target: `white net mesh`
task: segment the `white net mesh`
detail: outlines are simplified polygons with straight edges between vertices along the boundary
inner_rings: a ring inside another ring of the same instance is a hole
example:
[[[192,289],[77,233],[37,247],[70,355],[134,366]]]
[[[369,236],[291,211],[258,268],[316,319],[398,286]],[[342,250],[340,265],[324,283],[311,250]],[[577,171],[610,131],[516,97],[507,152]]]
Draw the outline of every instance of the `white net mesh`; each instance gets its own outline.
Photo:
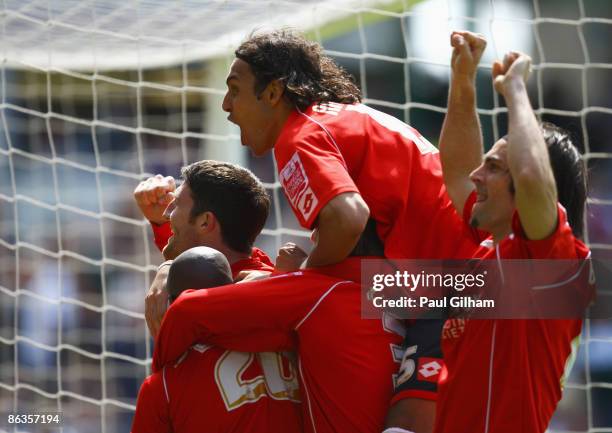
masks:
[[[240,147],[236,129],[227,122],[220,106],[232,50],[248,32],[257,27],[291,25],[303,28],[356,77],[368,104],[409,122],[435,144],[446,107],[450,29],[466,28],[484,33],[490,42],[478,78],[478,105],[487,144],[505,132],[506,114],[490,83],[490,62],[509,49],[520,49],[532,55],[536,67],[529,94],[539,115],[571,130],[581,144],[591,172],[587,238],[597,258],[612,257],[612,148],[607,137],[612,136],[612,3],[599,0],[558,0],[300,1],[65,1],[2,1],[0,8],[1,93],[0,116],[0,415],[10,412],[64,411],[64,432],[129,431],[137,390],[149,370],[151,350],[143,315],[143,297],[161,257],[152,242],[149,227],[140,217],[131,196],[138,181],[154,173],[178,175],[179,166],[204,158],[226,159],[247,165],[263,180],[273,197],[274,211],[257,243],[271,254],[287,239],[309,246],[280,192],[271,158],[253,159]],[[612,432],[612,327],[609,321],[587,321],[579,355],[551,429],[557,431]]]

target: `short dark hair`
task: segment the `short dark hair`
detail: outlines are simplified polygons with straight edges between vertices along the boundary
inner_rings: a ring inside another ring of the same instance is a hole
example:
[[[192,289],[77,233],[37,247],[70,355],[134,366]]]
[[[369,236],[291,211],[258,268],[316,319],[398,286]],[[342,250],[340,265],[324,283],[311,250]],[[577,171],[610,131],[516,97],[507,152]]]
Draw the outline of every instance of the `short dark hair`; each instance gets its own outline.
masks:
[[[309,41],[301,34],[293,30],[285,28],[268,32],[253,32],[238,48],[235,52],[235,56],[250,65],[251,70],[255,77],[255,93],[259,96],[270,82],[274,80],[280,80],[285,86],[284,96],[288,102],[303,110],[313,103],[336,102],[350,104],[360,102],[362,98],[360,91],[351,75],[328,56],[323,54],[321,45],[315,42]]]
[[[557,189],[558,201],[566,210],[569,223],[575,236],[581,238],[583,234],[584,222],[584,209],[587,195],[586,174],[585,166],[579,151],[573,143],[569,132],[549,122],[542,122],[541,128],[547,147]]]
[[[168,273],[166,286],[168,293],[170,304],[184,291],[188,289],[211,288],[233,283],[232,277],[231,268],[227,259],[222,253],[212,248],[203,246],[199,246],[186,250],[175,258],[170,266]]]
[[[269,213],[270,203],[270,198],[264,187],[254,174],[248,170],[235,164],[210,160],[203,160],[182,168],[182,176],[191,190],[192,198],[194,202],[191,212],[191,220],[204,212],[209,211],[214,214],[220,224],[222,239],[231,250],[250,254],[254,241],[263,228]]]

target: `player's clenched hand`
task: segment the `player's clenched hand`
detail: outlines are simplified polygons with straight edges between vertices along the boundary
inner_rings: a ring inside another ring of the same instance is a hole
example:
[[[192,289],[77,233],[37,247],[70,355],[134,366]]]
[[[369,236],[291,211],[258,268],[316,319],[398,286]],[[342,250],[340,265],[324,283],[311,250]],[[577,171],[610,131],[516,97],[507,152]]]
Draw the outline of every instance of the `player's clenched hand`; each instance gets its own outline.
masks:
[[[164,177],[158,174],[139,183],[134,192],[134,198],[144,217],[151,222],[158,224],[162,224],[168,220],[164,216],[164,211],[173,198],[173,193],[176,188],[176,184],[174,178],[170,176]]]
[[[486,47],[487,43],[483,35],[465,31],[455,31],[451,33],[451,44],[453,51],[451,61],[451,66],[453,77],[458,78],[464,77],[472,80],[476,77],[477,68],[483,53]]]
[[[166,287],[167,278],[170,266],[168,264],[160,267],[145,298],[145,317],[147,325],[152,336],[156,337],[160,329],[162,320],[168,305],[168,295]]]
[[[277,271],[284,272],[289,272],[298,270],[304,261],[308,256],[308,254],[295,244],[290,242],[289,242],[279,249],[279,250],[275,265]]]
[[[510,51],[504,57],[503,63],[498,60],[493,63],[492,74],[496,91],[505,96],[509,88],[514,84],[523,84],[527,82],[531,71],[531,59],[528,55],[518,52]]]

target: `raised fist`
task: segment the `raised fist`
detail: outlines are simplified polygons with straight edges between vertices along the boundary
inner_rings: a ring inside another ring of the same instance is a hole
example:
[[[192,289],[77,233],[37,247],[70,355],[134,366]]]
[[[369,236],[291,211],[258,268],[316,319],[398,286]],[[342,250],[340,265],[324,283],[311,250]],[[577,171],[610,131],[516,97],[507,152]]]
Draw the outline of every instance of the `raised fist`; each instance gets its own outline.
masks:
[[[148,220],[156,224],[162,224],[168,220],[164,215],[164,211],[173,198],[173,193],[176,188],[176,184],[174,178],[170,176],[164,177],[158,174],[139,183],[134,192],[134,197],[136,202],[144,217]]]
[[[454,77],[465,77],[470,79],[474,79],[476,75],[478,65],[487,44],[486,40],[483,35],[465,31],[455,31],[451,33],[451,44],[453,51],[451,61],[451,68]]]
[[[300,247],[293,243],[289,242],[280,248],[276,260],[276,271],[289,272],[298,270],[304,261],[309,256]]]
[[[528,55],[518,52],[510,51],[504,57],[503,64],[500,60],[493,62],[492,75],[496,91],[502,95],[505,95],[509,87],[513,83],[526,83],[529,77],[531,70],[531,59]]]

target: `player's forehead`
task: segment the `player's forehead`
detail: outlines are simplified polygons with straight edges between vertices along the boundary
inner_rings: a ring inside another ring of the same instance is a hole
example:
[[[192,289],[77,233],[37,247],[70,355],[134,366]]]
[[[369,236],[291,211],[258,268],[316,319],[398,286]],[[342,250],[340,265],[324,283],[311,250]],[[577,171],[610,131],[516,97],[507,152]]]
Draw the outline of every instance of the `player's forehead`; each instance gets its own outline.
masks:
[[[506,165],[507,159],[507,141],[505,137],[501,137],[497,142],[496,141],[490,150],[484,155],[484,161],[493,161],[500,162]]]
[[[232,63],[229,70],[228,74],[226,78],[226,82],[228,85],[232,82],[242,82],[251,80],[254,78],[249,64],[244,61],[240,59],[236,58]]]
[[[180,183],[174,193],[175,196],[177,200],[182,201],[183,201],[187,200],[191,198],[191,191],[187,183],[183,181],[184,182]]]

